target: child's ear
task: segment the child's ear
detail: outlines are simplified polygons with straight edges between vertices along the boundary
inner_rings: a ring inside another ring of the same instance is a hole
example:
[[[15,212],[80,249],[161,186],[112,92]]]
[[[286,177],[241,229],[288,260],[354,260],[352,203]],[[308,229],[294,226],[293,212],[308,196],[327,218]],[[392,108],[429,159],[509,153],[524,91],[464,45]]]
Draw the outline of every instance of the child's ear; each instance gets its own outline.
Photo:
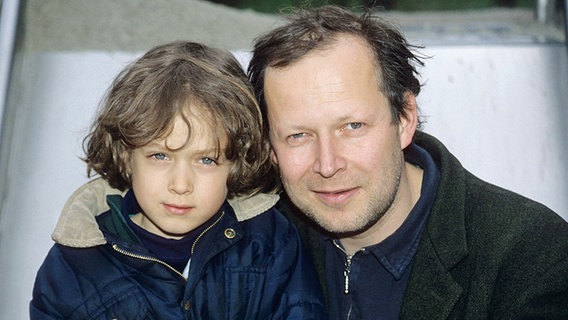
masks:
[[[131,170],[130,156],[130,152],[126,151],[123,151],[122,156],[123,165],[125,172],[124,171],[125,175],[126,176],[130,178]]]
[[[271,158],[273,163],[276,165],[278,165],[278,160],[273,148],[271,148],[270,151]]]
[[[399,130],[400,144],[402,149],[406,148],[412,141],[416,130],[418,125],[418,109],[415,95],[409,91],[405,93],[405,102],[404,113],[401,113],[400,117]]]

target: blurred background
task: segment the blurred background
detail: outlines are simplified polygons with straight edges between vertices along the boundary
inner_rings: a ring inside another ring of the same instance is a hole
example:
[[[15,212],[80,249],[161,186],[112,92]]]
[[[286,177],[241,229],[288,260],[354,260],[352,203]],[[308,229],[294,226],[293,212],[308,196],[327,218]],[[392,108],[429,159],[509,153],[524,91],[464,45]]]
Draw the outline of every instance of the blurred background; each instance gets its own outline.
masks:
[[[104,93],[117,73],[127,64],[155,45],[179,39],[187,39],[231,50],[246,67],[255,37],[283,23],[280,14],[292,6],[316,6],[332,3],[350,7],[359,12],[374,5],[376,13],[400,25],[410,42],[423,47],[421,53],[428,56],[425,67],[419,70],[424,87],[418,99],[421,114],[426,121],[424,130],[437,136],[461,161],[466,168],[483,179],[542,202],[568,220],[568,110],[568,67],[565,11],[568,1],[518,0],[429,1],[409,0],[361,1],[279,1],[237,0],[215,1],[181,0],[148,1],[138,0],[0,0],[0,319],[27,319],[29,302],[35,274],[52,243],[50,236],[65,201],[74,190],[87,181],[81,144]]]
[[[535,5],[533,0],[472,0],[468,1],[450,0],[433,0],[429,1],[417,0],[340,0],[333,1],[319,0],[310,1],[300,0],[278,0],[274,1],[252,0],[211,0],[211,2],[218,3],[241,9],[252,9],[259,12],[272,13],[276,13],[283,8],[309,6],[319,6],[329,4],[333,4],[354,9],[371,8],[381,7],[387,10],[410,11],[435,11],[458,10],[487,9],[487,8],[504,7],[531,8]]]

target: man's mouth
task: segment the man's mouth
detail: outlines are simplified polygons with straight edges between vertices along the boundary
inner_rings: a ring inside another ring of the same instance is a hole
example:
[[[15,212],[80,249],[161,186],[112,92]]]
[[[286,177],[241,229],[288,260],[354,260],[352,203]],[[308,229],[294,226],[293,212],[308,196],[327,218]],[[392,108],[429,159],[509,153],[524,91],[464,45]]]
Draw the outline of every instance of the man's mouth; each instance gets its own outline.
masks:
[[[358,192],[359,188],[346,188],[348,189],[326,190],[313,190],[316,197],[326,204],[337,206],[337,205],[341,205],[346,203]]]

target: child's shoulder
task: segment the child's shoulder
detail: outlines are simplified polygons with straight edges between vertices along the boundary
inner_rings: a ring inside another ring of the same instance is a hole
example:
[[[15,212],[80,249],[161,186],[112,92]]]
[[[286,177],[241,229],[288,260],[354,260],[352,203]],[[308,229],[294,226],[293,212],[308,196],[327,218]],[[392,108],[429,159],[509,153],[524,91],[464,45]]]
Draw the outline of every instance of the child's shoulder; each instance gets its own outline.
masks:
[[[243,220],[239,219],[239,223],[245,233],[250,238],[254,238],[262,241],[267,244],[272,243],[293,242],[297,239],[299,239],[299,234],[294,224],[292,224],[288,218],[273,205],[265,210],[247,219]]]
[[[249,197],[236,197],[228,200],[229,204],[230,204],[234,211],[238,221],[244,221],[252,219],[272,209],[279,200],[279,195],[275,194],[266,194],[262,193]]]

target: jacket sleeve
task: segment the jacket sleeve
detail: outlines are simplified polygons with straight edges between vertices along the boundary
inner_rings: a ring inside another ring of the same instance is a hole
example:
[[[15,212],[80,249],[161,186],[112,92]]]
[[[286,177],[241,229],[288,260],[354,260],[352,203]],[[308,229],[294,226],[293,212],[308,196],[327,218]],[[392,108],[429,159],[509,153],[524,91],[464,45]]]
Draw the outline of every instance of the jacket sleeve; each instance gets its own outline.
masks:
[[[282,232],[275,232],[276,249],[273,258],[267,270],[267,283],[265,287],[265,297],[279,297],[278,301],[272,301],[274,310],[272,319],[327,319],[324,300],[320,284],[313,264],[307,251],[303,245],[297,229],[282,215],[278,212],[276,226],[283,228]]]
[[[568,319],[568,224],[546,210],[535,210],[537,218],[522,222],[527,227],[516,235],[518,240],[505,252],[501,268],[502,272],[497,278],[502,286],[495,288],[495,300],[502,301],[496,308],[496,315],[502,315],[502,319]]]
[[[521,293],[518,298],[517,303],[512,309],[511,314],[514,314],[511,319],[568,319],[568,259],[566,258],[547,270],[543,270],[542,276],[534,279],[533,283],[527,287],[527,290]]]
[[[31,320],[56,319],[62,319],[66,318],[59,312],[54,304],[53,299],[57,299],[57,296],[53,294],[52,290],[54,286],[57,286],[57,272],[55,273],[51,272],[52,268],[55,272],[59,268],[53,269],[56,264],[55,261],[60,253],[57,247],[55,245],[50,251],[38,272],[36,276],[35,283],[33,288],[32,299],[30,303],[29,310]]]
[[[145,290],[136,279],[138,272],[125,268],[104,249],[106,245],[93,248],[70,248],[56,244],[50,251],[38,272],[34,286],[32,300],[30,304],[30,316],[31,320],[40,319],[155,319],[158,312],[165,318],[179,318],[169,316],[171,310],[179,312],[179,305],[174,303],[175,307],[166,309],[162,299],[170,301],[171,297],[164,297],[170,294],[177,297],[178,292],[174,292],[171,287],[157,299],[149,298],[152,289]]]
[[[34,304],[33,300],[30,304],[30,310],[29,308],[30,318],[32,320],[37,320],[58,319],[64,319],[63,317],[59,316],[51,315],[44,312],[39,307]]]
[[[485,295],[492,298],[487,302],[488,318],[497,319],[568,319],[568,223],[543,205],[495,187],[488,187],[477,180],[472,181],[480,187],[476,190],[489,190],[485,193],[479,192],[469,198],[470,227],[469,263],[475,267],[471,272],[476,280],[465,292],[471,292],[470,297]],[[480,306],[483,299],[477,299]]]

